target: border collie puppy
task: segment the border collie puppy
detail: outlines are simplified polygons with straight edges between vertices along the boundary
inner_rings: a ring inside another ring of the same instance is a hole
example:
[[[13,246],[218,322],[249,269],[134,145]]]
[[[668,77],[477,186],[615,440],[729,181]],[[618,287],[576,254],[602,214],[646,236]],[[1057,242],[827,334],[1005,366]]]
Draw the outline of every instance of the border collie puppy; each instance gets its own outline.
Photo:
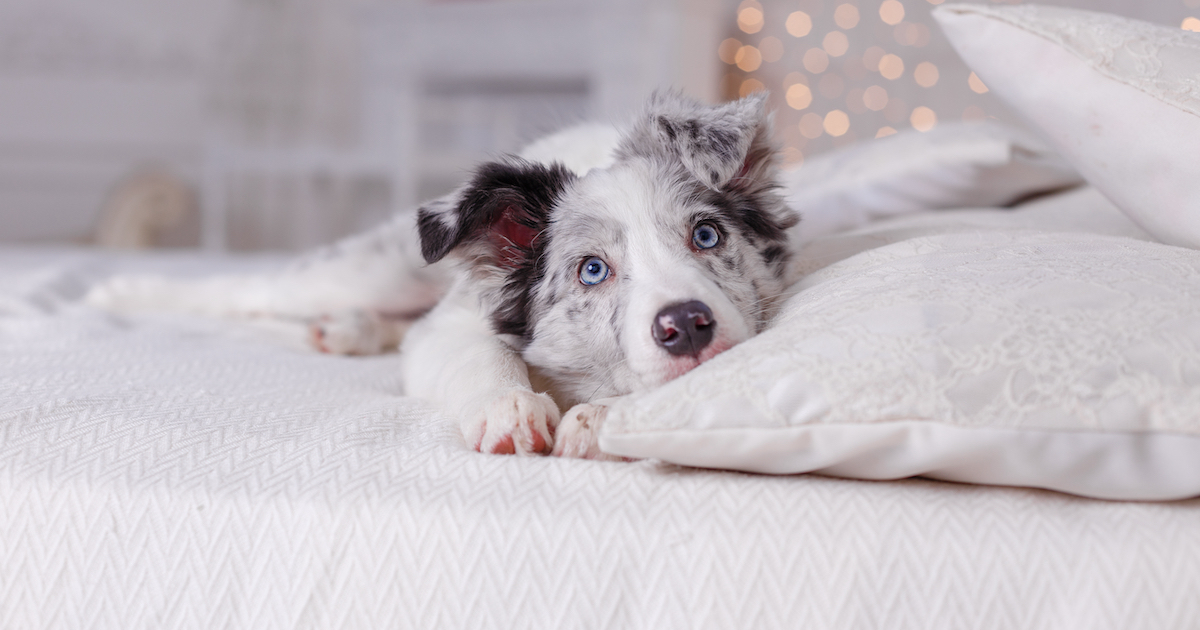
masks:
[[[482,452],[604,458],[595,441],[609,399],[663,384],[764,329],[773,316],[785,287],[791,246],[786,231],[799,220],[778,192],[776,155],[763,94],[718,106],[706,106],[674,93],[658,93],[625,132],[589,125],[540,140],[516,157],[481,164],[465,186],[420,208],[415,218],[403,215],[379,228],[316,253],[278,274],[219,278],[189,282],[143,277],[118,277],[92,291],[90,301],[114,310],[165,309],[305,322],[312,343],[326,352],[375,353],[400,341],[406,393],[432,401],[460,422],[467,444]]]

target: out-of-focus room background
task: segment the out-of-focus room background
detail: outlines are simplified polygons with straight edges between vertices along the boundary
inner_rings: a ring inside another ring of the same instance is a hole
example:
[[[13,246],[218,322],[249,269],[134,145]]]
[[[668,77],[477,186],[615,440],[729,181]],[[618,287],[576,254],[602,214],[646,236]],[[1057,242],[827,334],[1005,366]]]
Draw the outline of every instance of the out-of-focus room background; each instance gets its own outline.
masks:
[[[371,226],[396,209],[448,191],[481,159],[507,152],[562,125],[584,120],[623,121],[657,88],[674,87],[711,102],[769,89],[786,161],[796,165],[826,150],[912,128],[924,131],[949,120],[1014,119],[956,57],[930,17],[935,0],[0,0],[0,243],[90,243],[120,247],[203,247],[216,250],[297,250]],[[1103,11],[1200,31],[1200,0],[1047,0],[1052,4]]]

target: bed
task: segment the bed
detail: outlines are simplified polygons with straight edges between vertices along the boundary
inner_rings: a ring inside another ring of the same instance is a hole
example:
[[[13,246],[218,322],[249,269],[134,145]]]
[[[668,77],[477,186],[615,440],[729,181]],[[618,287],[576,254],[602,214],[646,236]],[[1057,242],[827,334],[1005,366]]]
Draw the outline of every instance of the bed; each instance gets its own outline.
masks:
[[[258,330],[197,317],[107,314],[81,302],[89,287],[112,274],[149,270],[176,275],[271,269],[281,258],[189,253],[119,254],[97,250],[5,247],[0,255],[0,627],[199,628],[727,628],[731,627],[1196,628],[1200,623],[1200,501],[1196,419],[1194,375],[1183,359],[1156,383],[1179,380],[1173,395],[1131,410],[1129,433],[1166,435],[1182,446],[1174,475],[1144,475],[1128,501],[1087,497],[1108,483],[1074,469],[1066,482],[988,477],[909,478],[859,465],[777,459],[778,432],[812,409],[794,396],[749,396],[743,412],[710,413],[705,405],[663,407],[668,390],[646,393],[619,410],[601,445],[649,459],[612,462],[482,455],[467,448],[451,421],[421,401],[405,396],[395,353],[363,358],[322,355],[278,344]],[[828,184],[819,197],[804,200],[813,216],[798,265],[806,278],[792,299],[799,324],[838,295],[829,286],[904,270],[943,283],[921,257],[1023,251],[1027,262],[1072,261],[1102,280],[1149,259],[1159,274],[1135,277],[1179,288],[1169,299],[1200,300],[1197,254],[1184,217],[1164,239],[1145,204],[1131,205],[1082,158],[1052,141],[1058,153],[1006,134],[963,132],[947,125],[941,134],[905,135],[804,167],[796,177]],[[724,405],[740,404],[711,384],[747,367],[736,356],[675,380],[668,387],[707,390]],[[1019,24],[1040,16],[984,7],[962,17]],[[1063,414],[1026,429],[1082,434],[1125,430],[1123,426],[1051,427]],[[1198,328],[1187,328],[1160,351],[1192,352]],[[768,438],[728,448],[730,432],[750,430]],[[863,395],[846,397],[847,405],[907,404]],[[1014,194],[1063,189],[1006,209]],[[1124,257],[1095,266],[1086,256],[1114,250]],[[820,169],[855,174],[840,187]],[[736,471],[798,472],[797,466],[826,474],[760,474]],[[797,195],[821,188],[791,183]]]

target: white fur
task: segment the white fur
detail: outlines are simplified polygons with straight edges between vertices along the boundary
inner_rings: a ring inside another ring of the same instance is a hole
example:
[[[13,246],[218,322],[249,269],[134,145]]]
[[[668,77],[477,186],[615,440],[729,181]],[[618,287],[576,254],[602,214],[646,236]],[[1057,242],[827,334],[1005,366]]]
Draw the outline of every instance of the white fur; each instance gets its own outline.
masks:
[[[219,277],[189,281],[148,276],[117,277],[92,289],[88,302],[115,311],[159,310],[297,322],[297,333],[320,351],[368,355],[400,342],[406,393],[429,400],[460,421],[467,444],[480,451],[526,455],[550,452],[561,456],[607,458],[595,445],[611,397],[662,384],[756,333],[764,324],[764,296],[749,293],[749,285],[719,281],[705,252],[689,250],[692,215],[705,207],[687,187],[685,167],[706,169],[695,175],[714,191],[737,172],[727,157],[677,155],[687,149],[686,125],[663,122],[672,144],[663,149],[667,132],[653,126],[661,117],[642,124],[649,150],[635,143],[621,144],[623,136],[611,127],[588,125],[569,129],[534,143],[522,155],[530,161],[563,164],[577,176],[561,201],[562,215],[546,229],[545,274],[537,288],[539,297],[554,294],[564,299],[545,302],[526,344],[494,331],[488,294],[468,262],[423,264],[412,213],[401,215],[379,228],[320,250],[276,274]],[[651,323],[664,307],[691,300],[705,302],[719,323],[714,340],[697,356],[671,356],[651,336]],[[744,152],[766,134],[745,119],[749,110],[762,107],[761,100],[701,111],[707,123],[737,116],[727,128],[747,135],[736,143],[721,144]],[[601,286],[583,287],[574,273],[580,259],[590,255],[603,256],[610,264],[611,280]],[[439,201],[437,219],[448,231],[457,227],[457,192]],[[622,320],[611,325],[582,325],[571,319],[581,300],[594,307],[590,314],[596,322],[620,312]],[[599,377],[570,377],[591,362],[610,367]],[[687,107],[667,100],[683,116],[695,115]],[[763,252],[730,250],[744,259]],[[569,408],[562,418],[557,402]],[[605,233],[621,235],[606,241]]]
[[[401,349],[403,374],[407,393],[433,402],[460,420],[467,444],[482,452],[514,452],[521,455],[536,454],[555,445],[553,433],[559,422],[561,412],[551,397],[544,393],[535,393],[527,365],[517,352],[494,333],[475,295],[461,274],[446,296],[430,313],[415,324],[405,336]],[[521,152],[521,158],[544,163],[561,162],[579,177],[611,165],[620,134],[614,127],[596,124],[587,124],[564,130],[535,142]],[[582,449],[597,458],[600,454],[599,449],[590,445]],[[583,438],[594,442],[594,435],[589,433]],[[544,448],[535,450],[535,440]],[[508,451],[510,440],[514,451]]]

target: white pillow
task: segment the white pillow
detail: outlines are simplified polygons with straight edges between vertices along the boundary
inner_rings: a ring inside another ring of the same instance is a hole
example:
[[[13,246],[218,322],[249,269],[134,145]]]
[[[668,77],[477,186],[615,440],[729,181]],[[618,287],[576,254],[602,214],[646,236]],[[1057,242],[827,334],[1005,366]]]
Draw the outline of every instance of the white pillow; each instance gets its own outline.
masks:
[[[1021,113],[1091,182],[1141,226],[1164,242],[1200,249],[1200,34],[1088,11],[1032,5],[1001,7],[962,4],[941,6],[933,12],[954,47],[991,90]]]
[[[813,158],[800,167],[784,172],[781,179],[786,191],[789,206],[801,212],[802,220],[793,230],[794,240],[802,243],[881,219],[933,209],[1004,206],[1037,193],[1073,186],[1083,181],[1071,166],[1030,134],[994,122],[944,124],[924,133],[910,129],[885,138],[863,142]]]
[[[1200,252],[1121,237],[1016,230],[925,236],[872,250],[830,266],[806,279],[772,328],[660,388],[621,399],[611,407],[599,443],[604,452],[631,457],[654,458],[685,465],[773,473],[814,472],[867,479],[890,479],[916,475],[966,482],[1040,487],[1100,498],[1158,500],[1200,496]]]

